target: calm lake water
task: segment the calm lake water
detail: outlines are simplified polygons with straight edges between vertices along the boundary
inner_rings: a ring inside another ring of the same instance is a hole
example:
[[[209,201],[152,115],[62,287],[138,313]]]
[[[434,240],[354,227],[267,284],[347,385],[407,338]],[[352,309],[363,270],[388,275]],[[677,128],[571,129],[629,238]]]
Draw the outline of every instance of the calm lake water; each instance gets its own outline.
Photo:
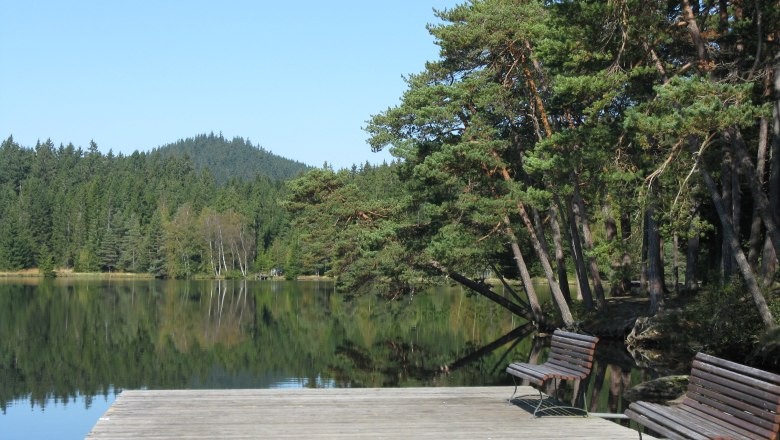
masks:
[[[79,281],[59,278],[51,281],[0,279],[0,439],[83,438],[122,389],[270,388],[287,387],[386,387],[507,385],[507,398],[512,393],[511,380],[503,370],[510,361],[527,361],[531,355],[544,357],[544,340],[531,336],[523,321],[486,300],[459,288],[442,288],[390,302],[372,295],[345,301],[328,282],[224,281]],[[599,343],[599,357],[583,395],[597,412],[623,412],[622,390],[656,375],[636,366],[620,344]]]

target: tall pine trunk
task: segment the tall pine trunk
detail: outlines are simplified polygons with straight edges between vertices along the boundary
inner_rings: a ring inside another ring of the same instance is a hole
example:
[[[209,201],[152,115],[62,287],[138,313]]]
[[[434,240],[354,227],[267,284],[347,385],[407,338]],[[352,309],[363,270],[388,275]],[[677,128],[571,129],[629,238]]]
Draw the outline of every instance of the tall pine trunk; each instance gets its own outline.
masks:
[[[571,304],[571,293],[569,288],[568,277],[560,225],[555,207],[551,207],[549,210],[553,243],[555,250],[556,265],[559,285],[565,299],[567,303]]]
[[[621,279],[620,281],[623,287],[623,291],[627,293],[631,290],[630,268],[632,263],[631,256],[628,250],[629,248],[629,242],[632,232],[632,228],[631,217],[629,213],[625,211],[621,213],[620,220],[621,246],[622,244],[623,254],[621,264]]]
[[[729,144],[725,148],[721,165],[721,195],[726,215],[729,219],[733,219],[732,180],[732,172],[733,170],[731,148]],[[731,228],[727,230],[722,228],[721,257],[720,267],[721,275],[721,283],[726,284],[733,273],[732,254],[730,250],[730,244],[731,238],[729,234],[734,234],[735,230]]]
[[[648,262],[648,236],[647,232],[648,228],[647,219],[647,215],[645,214],[642,219],[643,223],[642,236],[642,242],[640,252],[640,278],[639,283],[640,291],[646,292],[649,291]]]
[[[770,174],[768,183],[769,189],[769,202],[772,211],[772,215],[775,220],[780,220],[780,57],[775,67],[774,96],[772,119],[772,134]],[[769,243],[769,238],[767,237],[762,258],[762,274],[765,284],[770,284],[774,277],[777,270],[779,255],[775,252],[775,248]]]
[[[673,238],[673,272],[674,292],[679,293],[680,280],[679,275],[679,236],[675,231]]]
[[[553,270],[550,264],[549,256],[545,251],[536,233],[535,227],[523,203],[518,200],[516,206],[519,214],[525,225],[530,237],[531,242],[542,266],[547,280],[551,290],[552,297],[558,308],[562,319],[566,327],[573,327],[574,320],[569,307],[555,278]],[[508,182],[513,181],[508,171],[504,166],[499,170],[503,179]],[[497,152],[493,151],[493,155],[498,156]]]
[[[571,243],[576,272],[580,290],[582,293],[583,303],[586,309],[592,309],[594,304],[592,294],[589,283],[582,246],[582,244],[574,211],[573,202],[573,198],[565,198],[565,205],[567,212],[567,222],[571,238]]]
[[[732,229],[731,220],[726,210],[724,202],[717,189],[715,182],[706,170],[699,163],[699,170],[707,188],[716,210],[724,230],[724,236],[729,237],[729,246],[732,254],[742,275],[751,296],[757,308],[760,317],[765,327],[770,328],[777,326],[775,321],[761,291],[755,275],[752,270],[748,261]]]
[[[649,314],[653,317],[659,310],[663,301],[664,284],[663,277],[663,267],[661,261],[661,239],[654,206],[652,199],[648,204],[645,213],[645,219],[646,229],[645,233],[647,240],[647,265],[648,293],[650,300],[650,307]],[[655,197],[651,194],[650,197]]]
[[[760,179],[755,170],[750,159],[747,154],[745,146],[740,133],[738,131],[735,138],[734,148],[740,167],[744,171],[747,180],[750,185],[753,201],[757,208],[759,214],[776,253],[780,253],[780,230],[777,226],[777,221],[772,212],[772,206],[770,206],[769,201],[762,188]],[[739,217],[735,217],[735,222],[738,218]]]
[[[584,203],[579,190],[579,180],[574,174],[573,179],[574,187],[573,191],[575,214],[578,218],[582,228],[583,236],[583,243],[587,252],[592,252],[594,248],[594,244]],[[606,304],[605,296],[601,278],[595,257],[591,255],[587,257],[588,265],[593,283],[595,298],[598,308],[603,309]]]
[[[517,202],[518,211],[528,230],[532,244],[542,265],[545,275],[550,286],[553,298],[559,310],[564,323],[568,327],[572,327],[574,323],[573,317],[558,284],[555,279],[553,270],[550,264],[549,257],[544,250],[535,232],[534,227],[524,205],[520,202]]]
[[[760,118],[758,147],[756,161],[756,172],[759,186],[762,187],[766,184],[766,160],[768,148],[768,141],[769,121],[765,116]],[[760,211],[756,203],[754,203],[752,217],[749,244],[748,260],[753,267],[758,267],[759,259],[761,252],[762,244],[761,239],[762,221]]]
[[[605,204],[602,208],[604,217],[604,224],[607,242],[615,249],[618,236],[618,230],[616,222],[612,214],[609,205]],[[613,274],[618,275],[613,280],[610,290],[610,296],[613,297],[625,295],[627,291],[623,289],[622,283],[620,279],[622,278],[621,263],[620,259],[613,257],[611,261],[611,267]]]
[[[512,250],[516,265],[520,273],[522,282],[533,314],[537,322],[543,321],[543,315],[540,304],[533,285],[532,279],[528,270],[514,231],[511,227],[509,217],[505,216],[504,220],[506,228],[506,233],[510,241],[510,246]]]
[[[698,290],[698,281],[697,273],[698,259],[700,247],[700,232],[697,221],[699,216],[698,212],[699,208],[699,202],[695,200],[692,205],[690,213],[692,221],[691,228],[688,232],[688,237],[686,251],[685,288],[688,290]]]
[[[741,226],[742,210],[741,208],[742,196],[740,181],[741,183],[741,173],[739,164],[736,153],[732,153],[734,154],[732,166],[733,166],[731,177],[732,177],[732,223],[734,230],[734,234],[737,240],[741,242],[742,230]],[[732,151],[736,151],[736,147],[732,146]],[[732,268],[735,262],[732,259]]]

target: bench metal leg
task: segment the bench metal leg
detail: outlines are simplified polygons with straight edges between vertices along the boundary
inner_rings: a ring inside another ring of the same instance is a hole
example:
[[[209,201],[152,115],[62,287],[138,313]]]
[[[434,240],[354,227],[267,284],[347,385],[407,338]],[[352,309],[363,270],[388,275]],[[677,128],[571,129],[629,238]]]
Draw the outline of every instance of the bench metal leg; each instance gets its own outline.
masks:
[[[541,417],[541,413],[550,410],[554,410],[565,409],[579,411],[583,412],[582,417],[588,417],[587,403],[585,398],[583,399],[584,403],[584,408],[574,407],[576,406],[560,405],[552,405],[545,408],[541,408],[545,400],[543,397],[541,390],[539,390],[540,397],[540,401],[537,407],[533,413],[534,417]],[[558,392],[557,377],[554,380],[554,396],[557,396]],[[570,414],[565,416],[571,416]]]
[[[510,405],[515,398],[516,397],[520,397],[533,396],[533,394],[526,394],[519,396],[517,396],[517,391],[520,384],[518,382],[516,377],[512,376],[513,381],[514,385],[514,389],[512,394],[508,400],[508,402]],[[541,390],[536,390],[539,391],[540,397],[540,402],[542,398],[542,394]]]
[[[544,398],[541,389],[539,389],[539,402],[533,413],[534,418],[535,417],[539,417],[537,414],[542,406],[544,402],[545,399]]]
[[[540,388],[535,389],[539,392],[539,402],[533,412],[533,417],[540,417],[546,411],[558,409],[566,409],[580,411],[584,413],[582,416],[587,417],[588,415],[586,398],[584,398],[585,404],[584,408],[574,407],[576,406],[558,405],[552,405],[545,408],[542,408],[546,400],[554,401],[554,397],[545,398],[540,386]],[[515,399],[517,391],[519,385],[516,378],[512,376],[514,385],[514,389],[512,394],[508,400],[509,405]],[[558,392],[558,383],[557,378],[554,381],[554,396],[557,396]],[[529,394],[518,397],[530,396],[529,397],[534,395]]]
[[[510,405],[515,396],[517,391],[518,385],[517,381],[515,377],[516,376],[512,376],[513,381],[514,385],[514,389],[512,394],[508,400],[508,402]]]

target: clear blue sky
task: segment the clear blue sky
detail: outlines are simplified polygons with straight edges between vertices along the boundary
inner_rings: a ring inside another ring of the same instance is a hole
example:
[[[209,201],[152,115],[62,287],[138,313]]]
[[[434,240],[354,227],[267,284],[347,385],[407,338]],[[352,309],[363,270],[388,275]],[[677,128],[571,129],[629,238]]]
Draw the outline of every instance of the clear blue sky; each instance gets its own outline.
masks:
[[[464,0],[371,0],[293,1],[242,0],[26,1],[0,0],[0,61],[0,137],[14,136],[15,141],[29,147],[49,138],[57,145],[71,142],[86,149],[92,138],[102,151],[128,154],[136,150],[145,151],[196,134],[221,131],[225,137],[241,136],[281,156],[319,167],[326,161],[340,168],[367,161],[378,163],[390,158],[389,153],[371,154],[363,127],[370,116],[396,104],[406,87],[401,76],[422,71],[425,61],[438,58],[438,48],[424,26],[437,21],[432,9],[451,8]]]

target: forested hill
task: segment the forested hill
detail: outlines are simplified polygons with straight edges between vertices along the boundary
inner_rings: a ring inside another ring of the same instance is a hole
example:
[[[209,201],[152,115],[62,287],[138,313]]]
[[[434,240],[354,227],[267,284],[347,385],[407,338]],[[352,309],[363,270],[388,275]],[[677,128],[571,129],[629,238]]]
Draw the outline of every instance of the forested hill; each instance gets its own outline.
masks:
[[[278,180],[286,180],[297,176],[310,167],[305,164],[278,156],[240,137],[236,137],[231,140],[225,139],[221,134],[217,135],[212,133],[199,135],[193,138],[189,138],[159,147],[157,151],[166,156],[180,156],[188,155],[193,165],[197,168],[208,168],[218,184],[222,184],[232,177],[237,177],[244,180],[252,180],[259,174]]]

